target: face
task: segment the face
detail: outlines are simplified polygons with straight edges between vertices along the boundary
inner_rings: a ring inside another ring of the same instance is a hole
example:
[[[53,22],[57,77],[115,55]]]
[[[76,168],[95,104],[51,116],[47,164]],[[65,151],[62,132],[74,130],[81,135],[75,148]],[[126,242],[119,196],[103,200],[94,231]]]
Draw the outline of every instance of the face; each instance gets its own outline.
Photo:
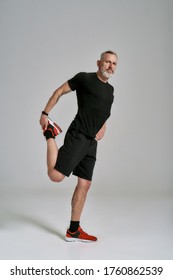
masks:
[[[104,78],[108,79],[113,76],[114,72],[116,68],[117,62],[117,57],[113,54],[106,53],[103,58],[99,61],[97,62],[98,70],[99,74],[103,76]]]

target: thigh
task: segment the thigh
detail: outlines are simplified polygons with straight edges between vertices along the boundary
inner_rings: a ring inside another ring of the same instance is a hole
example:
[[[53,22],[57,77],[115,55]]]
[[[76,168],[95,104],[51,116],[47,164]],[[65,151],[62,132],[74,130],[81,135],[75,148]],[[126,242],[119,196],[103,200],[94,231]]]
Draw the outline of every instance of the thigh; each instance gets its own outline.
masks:
[[[69,176],[74,169],[84,157],[87,152],[88,148],[88,142],[85,136],[81,133],[75,130],[71,129],[67,131],[64,141],[64,145],[59,149],[57,163],[56,161],[55,169],[57,170],[66,176]]]
[[[78,178],[83,178],[83,179],[91,181],[92,179],[94,168],[96,160],[97,148],[97,141],[94,139],[90,141],[90,143],[87,154],[84,157],[75,168],[73,172],[74,175],[80,177]]]

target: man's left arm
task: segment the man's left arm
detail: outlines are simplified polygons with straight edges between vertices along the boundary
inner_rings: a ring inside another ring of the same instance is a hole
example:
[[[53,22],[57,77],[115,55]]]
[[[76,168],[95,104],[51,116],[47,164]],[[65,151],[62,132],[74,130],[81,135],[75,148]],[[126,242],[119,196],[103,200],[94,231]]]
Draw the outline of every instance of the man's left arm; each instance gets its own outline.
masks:
[[[95,139],[96,141],[101,140],[104,136],[106,129],[106,121],[96,135]]]

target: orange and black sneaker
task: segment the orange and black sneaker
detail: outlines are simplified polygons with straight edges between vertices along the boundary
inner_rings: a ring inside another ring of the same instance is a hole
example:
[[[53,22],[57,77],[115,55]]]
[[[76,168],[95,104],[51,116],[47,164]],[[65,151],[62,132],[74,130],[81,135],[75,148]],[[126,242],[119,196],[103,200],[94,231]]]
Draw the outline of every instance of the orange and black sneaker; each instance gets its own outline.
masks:
[[[77,231],[75,232],[71,232],[68,230],[67,229],[66,236],[66,241],[71,242],[93,242],[97,241],[97,237],[90,235],[83,231],[81,227],[79,226]]]
[[[45,137],[48,135],[46,134],[51,132],[53,138],[55,138],[55,136],[59,135],[62,131],[62,129],[54,122],[49,118],[48,119],[48,124],[47,128],[43,133]]]

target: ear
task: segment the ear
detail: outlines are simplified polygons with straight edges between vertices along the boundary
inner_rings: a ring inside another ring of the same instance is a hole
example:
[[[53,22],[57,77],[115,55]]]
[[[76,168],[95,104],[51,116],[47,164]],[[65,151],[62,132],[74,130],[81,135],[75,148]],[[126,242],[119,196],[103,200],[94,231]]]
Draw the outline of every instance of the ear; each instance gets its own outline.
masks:
[[[101,66],[100,65],[100,60],[97,60],[97,67]]]

